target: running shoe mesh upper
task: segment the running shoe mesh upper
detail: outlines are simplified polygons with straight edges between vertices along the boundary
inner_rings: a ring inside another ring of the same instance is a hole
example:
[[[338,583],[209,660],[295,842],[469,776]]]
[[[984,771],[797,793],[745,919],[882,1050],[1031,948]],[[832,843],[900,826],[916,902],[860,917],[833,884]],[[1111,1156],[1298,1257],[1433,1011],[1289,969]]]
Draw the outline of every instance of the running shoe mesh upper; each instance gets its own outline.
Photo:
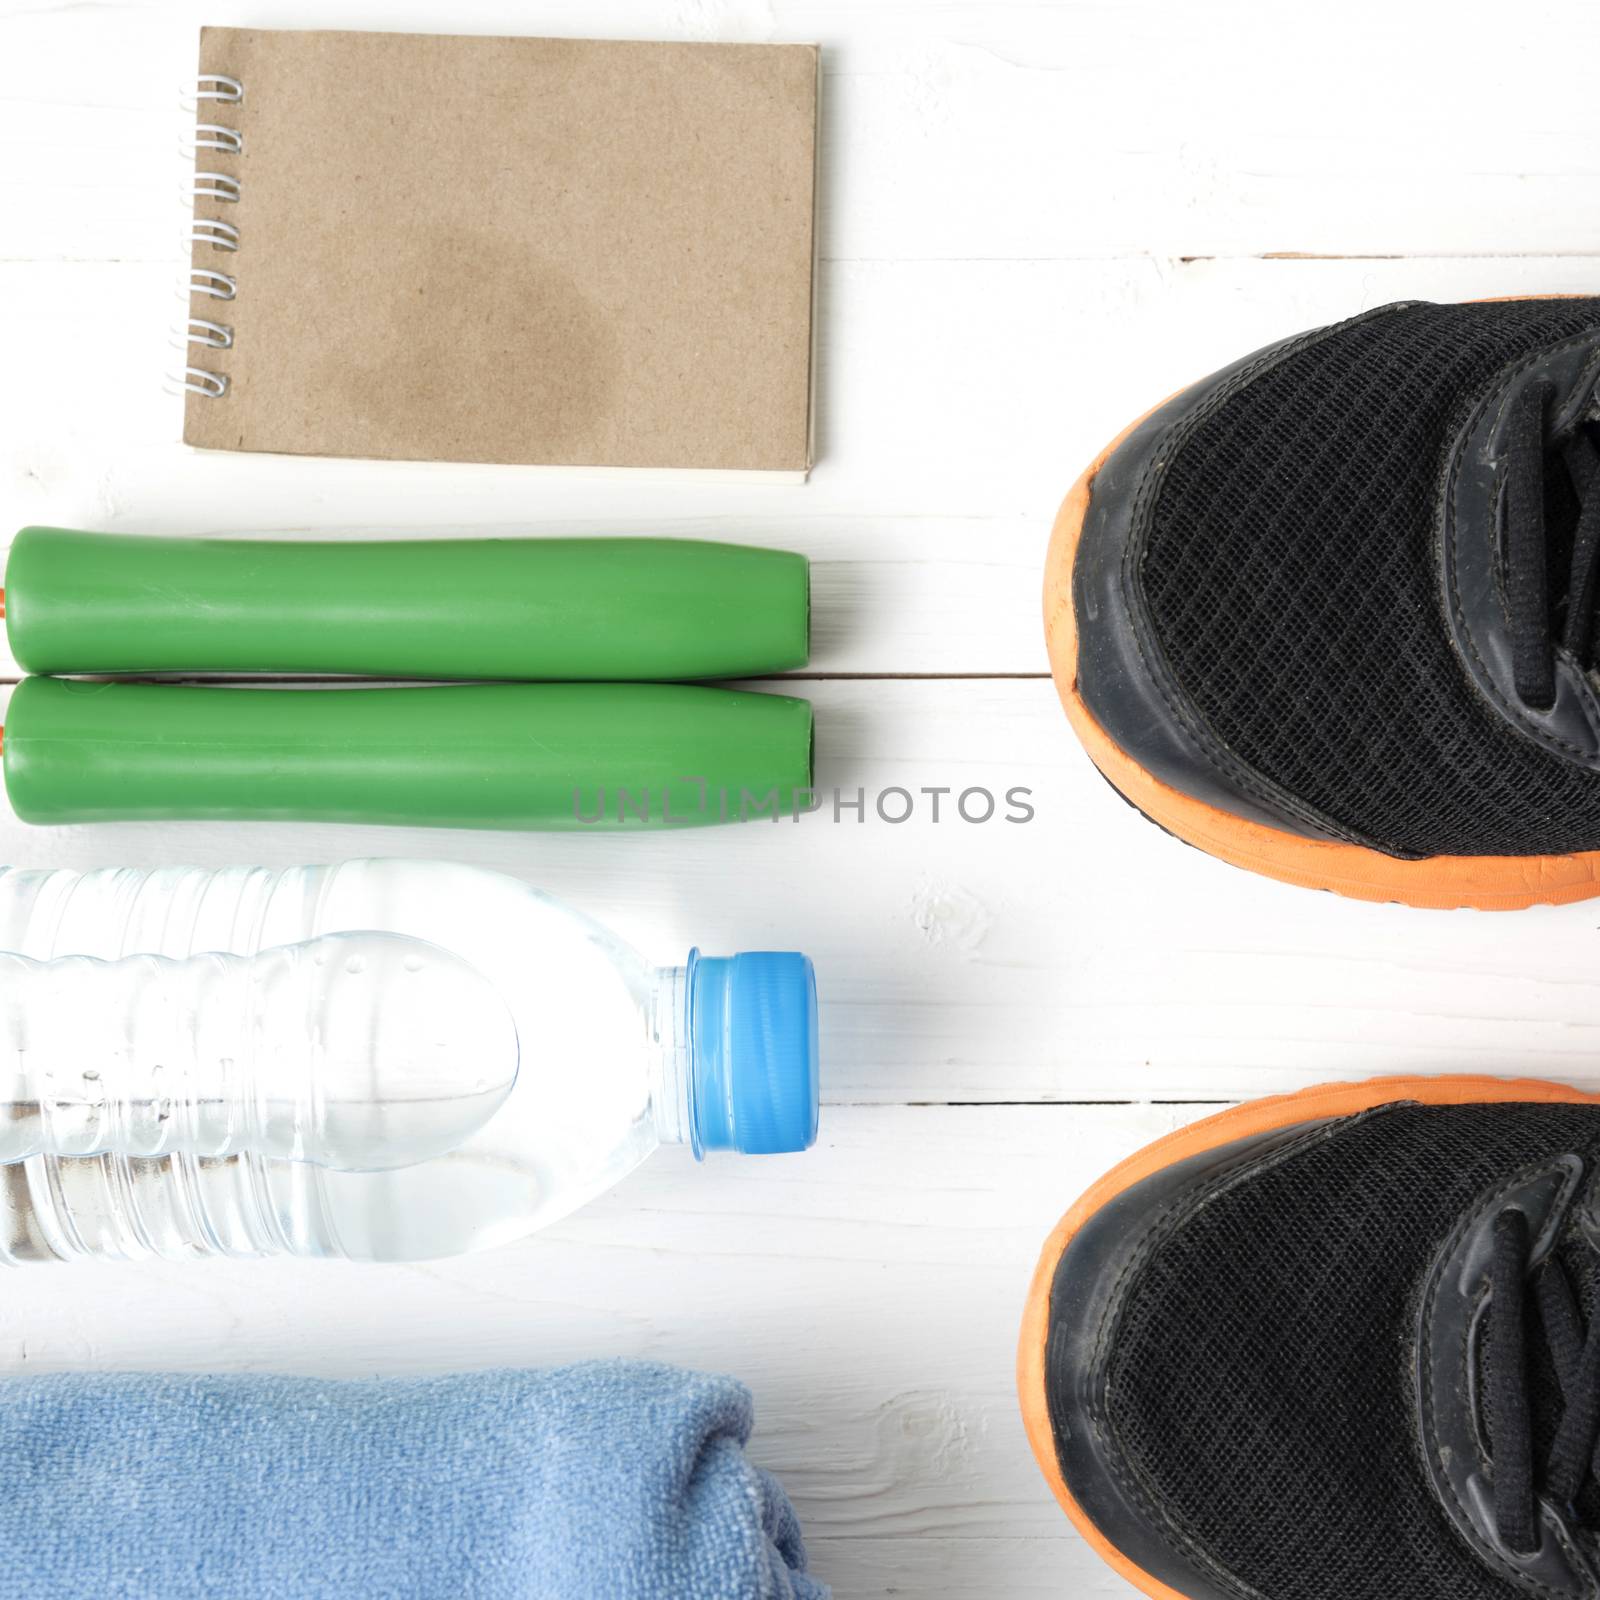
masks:
[[[1600,324],[1600,298],[1403,307],[1339,328],[1266,369],[1207,416],[1167,465],[1139,572],[1157,638],[1180,685],[1219,739],[1248,765],[1345,827],[1396,853],[1518,855],[1600,848],[1600,776],[1546,752],[1511,728],[1479,696],[1453,652],[1440,599],[1438,532],[1441,483],[1450,445],[1497,373],[1522,356]]]
[[[1110,1342],[1106,1422],[1123,1466],[1167,1522],[1254,1594],[1276,1600],[1524,1600],[1526,1595],[1489,1569],[1450,1524],[1423,1470],[1414,1400],[1416,1316],[1426,1272],[1463,1212],[1524,1164],[1569,1151],[1592,1158],[1600,1147],[1600,1107],[1499,1105],[1452,1108],[1404,1106],[1352,1120],[1249,1173],[1173,1224],[1125,1290]],[[1552,1379],[1538,1362],[1532,1375],[1543,1457],[1558,1409]],[[1585,1313],[1594,1310],[1594,1249],[1573,1256]],[[1594,1509],[1591,1486],[1579,1511]]]

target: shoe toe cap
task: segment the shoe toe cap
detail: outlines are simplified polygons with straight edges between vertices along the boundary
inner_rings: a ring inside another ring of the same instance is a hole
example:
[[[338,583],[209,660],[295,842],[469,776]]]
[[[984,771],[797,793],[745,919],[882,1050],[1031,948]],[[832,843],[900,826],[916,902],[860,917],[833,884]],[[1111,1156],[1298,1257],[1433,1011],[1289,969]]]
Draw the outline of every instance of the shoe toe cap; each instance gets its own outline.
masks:
[[[1163,476],[1183,447],[1189,422],[1236,376],[1231,368],[1165,402],[1122,434],[1077,482],[1060,511],[1052,541],[1045,580],[1047,639],[1059,690],[1082,739],[1115,785],[1124,788],[1110,767],[1130,761],[1144,776],[1235,818],[1315,838],[1344,837],[1254,773],[1216,737],[1168,663],[1143,595],[1142,532]]]

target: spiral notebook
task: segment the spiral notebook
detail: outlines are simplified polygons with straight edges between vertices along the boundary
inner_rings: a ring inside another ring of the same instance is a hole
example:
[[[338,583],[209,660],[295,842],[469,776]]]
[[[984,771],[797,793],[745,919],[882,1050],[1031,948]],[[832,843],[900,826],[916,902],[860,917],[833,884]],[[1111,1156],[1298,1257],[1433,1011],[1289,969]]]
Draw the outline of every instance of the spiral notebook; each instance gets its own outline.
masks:
[[[198,448],[351,457],[804,473],[811,463],[814,226],[818,50],[804,45],[672,44],[205,28],[200,45],[184,439]]]

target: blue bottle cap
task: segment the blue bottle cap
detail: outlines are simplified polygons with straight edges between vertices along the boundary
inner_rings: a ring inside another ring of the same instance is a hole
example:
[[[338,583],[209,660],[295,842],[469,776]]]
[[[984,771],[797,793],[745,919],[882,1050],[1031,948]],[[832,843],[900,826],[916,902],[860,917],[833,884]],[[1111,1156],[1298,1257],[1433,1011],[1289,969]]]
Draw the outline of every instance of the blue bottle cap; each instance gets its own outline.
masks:
[[[744,952],[729,958],[702,958],[692,950],[688,963],[692,1066],[692,1129],[695,1152],[728,1149],[750,1154],[799,1152],[816,1140],[819,1111],[818,1011],[814,970],[808,957],[790,952]]]

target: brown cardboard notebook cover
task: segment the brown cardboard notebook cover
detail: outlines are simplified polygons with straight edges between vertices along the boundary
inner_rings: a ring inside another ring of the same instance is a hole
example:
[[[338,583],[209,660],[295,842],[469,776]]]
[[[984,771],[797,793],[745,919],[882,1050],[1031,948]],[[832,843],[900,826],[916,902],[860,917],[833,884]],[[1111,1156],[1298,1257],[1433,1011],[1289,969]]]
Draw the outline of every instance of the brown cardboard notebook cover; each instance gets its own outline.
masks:
[[[196,242],[191,264],[237,280],[231,302],[192,295],[190,314],[232,327],[232,348],[192,353],[194,364],[227,377],[225,394],[187,396],[184,440],[202,448],[378,458],[802,472],[810,465],[813,223],[818,54],[815,46],[664,44],[208,28],[202,31],[199,72],[236,78],[245,90],[238,104],[202,100],[200,120],[239,129],[241,152],[200,151],[196,168],[238,179],[237,202],[198,198],[195,213],[238,228],[236,252]]]

